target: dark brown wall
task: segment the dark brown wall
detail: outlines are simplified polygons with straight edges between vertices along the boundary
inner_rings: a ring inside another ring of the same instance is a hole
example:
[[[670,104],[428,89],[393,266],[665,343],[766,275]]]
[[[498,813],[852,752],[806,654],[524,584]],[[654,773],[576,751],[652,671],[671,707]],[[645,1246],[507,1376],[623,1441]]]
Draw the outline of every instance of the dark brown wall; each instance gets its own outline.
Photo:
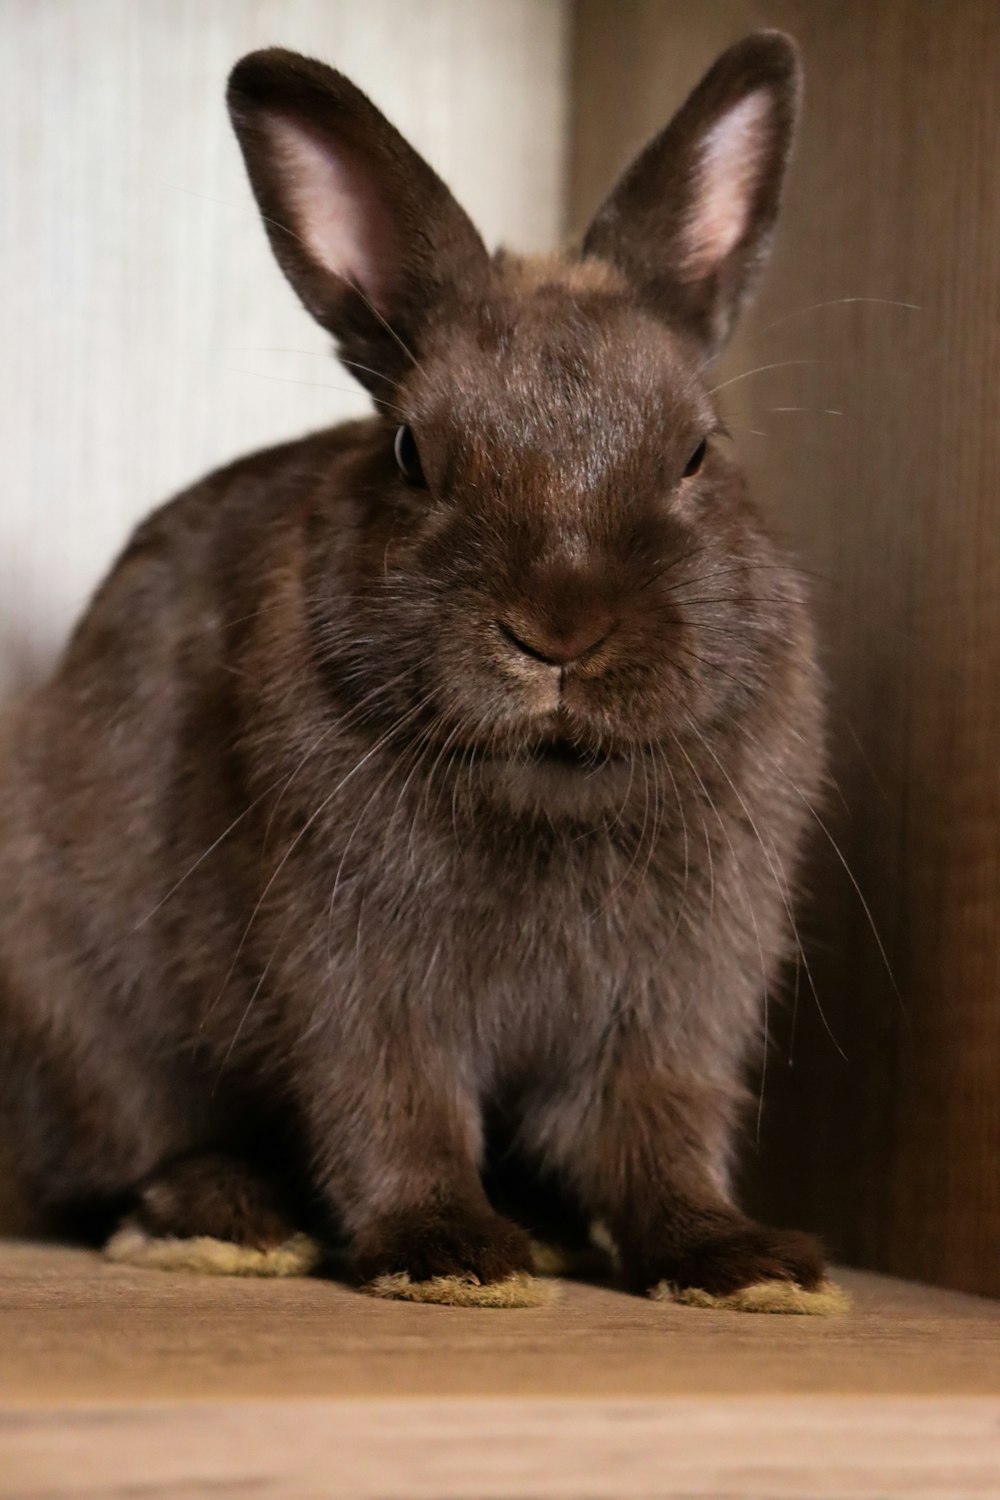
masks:
[[[756,25],[782,26],[800,40],[807,70],[806,114],[780,238],[763,291],[724,367],[722,378],[785,361],[806,361],[748,375],[728,389],[724,405],[757,493],[811,569],[833,689],[831,731],[837,784],[824,820],[863,894],[896,980],[896,997],[862,902],[822,831],[804,927],[820,1004],[801,975],[797,1005],[789,1003],[767,1068],[765,1131],[753,1168],[755,1191],[774,1216],[823,1228],[842,1257],[914,1277],[998,1295],[1000,1283],[1000,5],[982,0],[676,0],[669,4],[584,0],[577,9],[571,211],[578,226],[628,152],[664,120],[719,48]]]

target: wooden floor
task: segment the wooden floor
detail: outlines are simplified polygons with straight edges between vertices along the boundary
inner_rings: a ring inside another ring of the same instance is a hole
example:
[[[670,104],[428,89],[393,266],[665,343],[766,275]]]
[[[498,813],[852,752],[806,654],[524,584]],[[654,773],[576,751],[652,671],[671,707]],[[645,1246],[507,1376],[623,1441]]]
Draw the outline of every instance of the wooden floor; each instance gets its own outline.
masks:
[[[0,1244],[0,1495],[4,1499],[237,1496],[260,1500],[291,1496],[487,1500],[591,1500],[597,1496],[778,1497],[993,1496],[1000,1494],[1000,1305],[851,1272],[840,1276],[856,1300],[851,1316],[829,1321],[707,1312],[648,1303],[608,1288],[561,1283],[555,1304],[540,1310],[464,1310],[377,1302],[351,1289],[322,1281],[246,1282],[114,1267],[87,1253],[10,1241]]]

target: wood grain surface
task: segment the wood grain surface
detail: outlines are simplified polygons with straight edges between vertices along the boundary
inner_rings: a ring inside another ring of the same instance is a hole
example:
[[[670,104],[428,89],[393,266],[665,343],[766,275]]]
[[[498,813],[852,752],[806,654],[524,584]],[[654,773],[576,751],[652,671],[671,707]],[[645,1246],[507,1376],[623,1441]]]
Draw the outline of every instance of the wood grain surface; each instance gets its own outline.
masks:
[[[801,973],[767,1061],[765,1135],[753,1162],[757,1196],[772,1215],[820,1228],[848,1260],[979,1292],[1000,1293],[1000,9],[994,0],[728,0],[609,4],[584,0],[576,13],[571,218],[580,225],[630,151],[663,122],[717,51],[755,25],[781,26],[799,39],[806,67],[805,119],[775,254],[757,304],[722,369],[725,410],[759,498],[811,573],[832,685],[830,728],[836,786],[823,812],[803,929],[819,999]]]
[[[1000,1305],[862,1273],[842,1274],[855,1299],[851,1315],[833,1320],[717,1313],[657,1304],[606,1287],[562,1283],[555,1304],[545,1309],[475,1310],[380,1302],[340,1285],[313,1280],[249,1282],[113,1266],[93,1253],[0,1241],[0,1500],[123,1496],[369,1497],[415,1500],[618,1497],[895,1497],[947,1500],[994,1494],[1000,1463]]]
[[[855,1272],[842,1274],[856,1304],[849,1317],[822,1319],[713,1312],[647,1301],[607,1287],[562,1282],[552,1307],[521,1309],[476,1309],[384,1302],[335,1283],[310,1279],[260,1281],[205,1277],[115,1265],[90,1252],[0,1240],[0,1404],[249,1399],[274,1397],[557,1397],[618,1398],[763,1395],[994,1396],[1000,1416],[1000,1306],[986,1300]]]
[[[152,1495],[158,1500],[331,1500],[613,1500],[908,1500],[993,1500],[1000,1457],[995,1400],[965,1399],[748,1397],[715,1399],[609,1400],[291,1401],[85,1407],[11,1414],[0,1436],[2,1500],[128,1500]]]

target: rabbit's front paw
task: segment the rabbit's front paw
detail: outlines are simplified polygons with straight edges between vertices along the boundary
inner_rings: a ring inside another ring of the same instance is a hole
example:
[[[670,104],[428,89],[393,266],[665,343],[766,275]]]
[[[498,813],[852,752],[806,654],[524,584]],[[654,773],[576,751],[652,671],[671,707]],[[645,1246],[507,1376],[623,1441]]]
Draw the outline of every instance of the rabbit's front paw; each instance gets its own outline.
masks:
[[[519,1273],[529,1273],[534,1269],[528,1235],[517,1225],[487,1209],[435,1206],[403,1212],[380,1220],[358,1240],[355,1263],[365,1281],[402,1273],[412,1282],[425,1282],[444,1277],[486,1284],[505,1281]]]
[[[773,1281],[791,1282],[807,1290],[814,1290],[823,1280],[825,1264],[821,1246],[811,1235],[797,1231],[777,1230],[746,1220],[737,1220],[732,1226],[719,1230],[643,1268],[636,1277],[642,1284],[640,1290],[647,1290],[661,1282],[680,1290],[695,1288],[715,1296],[726,1296],[747,1287]]]

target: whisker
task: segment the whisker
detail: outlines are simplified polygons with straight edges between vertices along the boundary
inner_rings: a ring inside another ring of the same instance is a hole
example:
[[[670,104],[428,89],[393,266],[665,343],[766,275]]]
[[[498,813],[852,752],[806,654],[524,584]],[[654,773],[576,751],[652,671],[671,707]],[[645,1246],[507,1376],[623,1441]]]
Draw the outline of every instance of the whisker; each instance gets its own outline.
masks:
[[[795,309],[779,317],[758,330],[758,336],[762,335],[794,318],[819,310],[831,307],[858,304],[878,305],[916,311],[924,311],[923,305],[905,301],[880,297],[852,296],[825,300]]]
[[[248,815],[278,784],[279,778],[252,801],[204,851],[176,882],[167,891],[156,904],[131,930],[126,936],[131,937],[140,931],[212,853],[236,828]]]
[[[695,547],[675,558],[670,558],[641,584],[636,587],[635,592],[641,592],[649,587],[668,571],[681,566],[686,562],[699,555],[703,549],[699,547]]]
[[[682,648],[683,654],[711,671],[715,672],[729,680],[742,692],[746,690],[747,684],[717,662],[702,656],[689,648]],[[834,777],[827,772],[828,783],[840,801],[850,818],[851,810],[841,788]],[[776,716],[792,733],[796,732],[796,726],[780,716]],[[759,739],[746,730],[747,737],[753,744],[759,744]],[[699,625],[699,630],[705,630],[705,625]]]
[[[357,361],[349,359],[338,352],[335,357],[339,360],[340,363],[354,369],[359,370],[372,375],[390,385],[394,385],[395,381],[390,377],[384,373]]]
[[[361,289],[357,282],[353,280],[349,283],[353,291],[361,300],[412,363],[417,370],[423,369],[416,357],[400,336],[390,325]]]
[[[904,1018],[909,1026],[909,1018],[881,936],[875,923],[870,907],[858,882],[839,844],[814,806],[779,763],[761,747],[762,751],[801,801],[820,828],[848,877],[863,910],[879,952],[881,960]]]
[[[796,366],[813,365],[824,362],[818,359],[810,358],[800,358],[767,363],[743,372],[730,378],[711,389],[708,394],[713,395],[756,374],[778,369]]]
[[[385,773],[377,782],[355,821],[341,855],[335,875],[327,910],[327,946],[328,956],[332,956],[332,921],[345,864],[354,840],[370,808],[398,769],[398,762],[390,758],[390,763]],[[409,779],[404,782],[395,807],[387,822],[383,842],[383,861],[385,857],[385,843],[391,830],[395,815]],[[417,706],[422,711],[427,705],[427,701],[423,698]]]
[[[275,945],[249,997],[222,1059],[220,1063],[213,1088],[213,1093],[216,1091],[243,1029],[278,951],[279,944]],[[286,919],[281,935],[283,937],[290,919]]]
[[[407,668],[385,682],[380,682],[369,692],[347,713],[333,719],[312,743],[288,777],[281,789],[270,811],[264,834],[264,846],[268,843],[272,825],[281,801],[298,775],[312,756],[332,733],[358,727],[364,720],[358,721],[358,716],[367,704],[382,697],[412,674],[413,668]]]
[[[246,353],[288,354],[322,359],[327,362],[335,361],[352,369],[357,369],[374,376],[390,385],[394,384],[394,379],[382,371],[348,358],[335,349],[316,350],[298,349],[280,346],[233,346],[233,352]]]
[[[822,414],[839,417],[843,417],[844,413],[841,409],[807,407],[803,406],[774,406],[763,409],[772,413],[805,413]]]
[[[326,382],[305,380],[289,377],[284,377],[263,372],[229,367],[230,372],[269,380],[276,383],[283,383],[330,390],[349,395],[358,395],[358,390]],[[371,398],[378,404],[403,415],[402,409],[393,403],[372,394]]]

